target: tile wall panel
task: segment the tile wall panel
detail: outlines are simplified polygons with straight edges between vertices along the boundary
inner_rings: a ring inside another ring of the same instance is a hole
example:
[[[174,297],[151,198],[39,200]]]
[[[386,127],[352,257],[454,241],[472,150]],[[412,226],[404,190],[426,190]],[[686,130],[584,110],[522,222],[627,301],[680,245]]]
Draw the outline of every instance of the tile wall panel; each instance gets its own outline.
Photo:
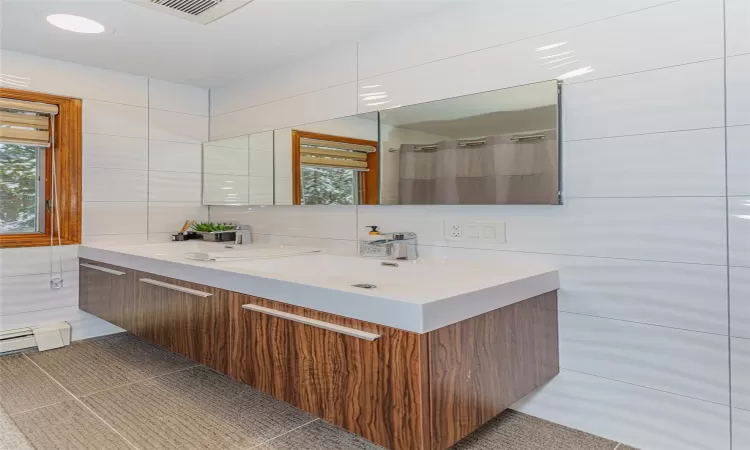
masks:
[[[748,339],[750,339],[750,267],[730,267],[729,270],[730,275],[729,279],[730,287],[730,306],[731,312],[730,316],[731,328],[731,335]]]
[[[151,79],[149,82],[149,108],[201,116],[207,116],[209,108],[208,103],[208,92],[206,89],[180,84],[159,80]]]
[[[560,366],[567,369],[588,373],[641,386],[722,404],[729,405],[729,356],[726,336],[695,332],[569,313],[559,313]]]
[[[515,404],[511,408],[574,428],[583,430],[643,449],[683,450],[711,449],[716,450],[730,450],[730,412],[727,406],[642,387],[631,384],[563,369],[559,375],[547,384]]]
[[[730,57],[726,59],[727,117],[727,126],[746,125],[750,124],[750,53],[745,55]]]
[[[291,68],[287,66],[279,68],[267,76],[261,77],[251,77],[238,83],[220,87],[211,91],[211,115],[216,116],[243,109],[323,89],[356,81],[357,75],[357,45],[352,43],[327,51],[312,58],[294,61]],[[306,73],[302,78],[299,73]]]

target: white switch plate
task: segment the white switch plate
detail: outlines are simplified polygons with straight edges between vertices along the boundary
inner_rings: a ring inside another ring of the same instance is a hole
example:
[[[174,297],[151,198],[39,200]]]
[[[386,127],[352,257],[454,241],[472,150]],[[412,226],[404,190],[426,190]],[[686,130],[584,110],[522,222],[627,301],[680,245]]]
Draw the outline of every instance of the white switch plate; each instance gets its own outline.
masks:
[[[503,244],[507,242],[506,237],[506,226],[505,222],[476,221],[467,221],[445,220],[443,224],[443,238],[449,241],[460,241],[469,243],[484,244]]]

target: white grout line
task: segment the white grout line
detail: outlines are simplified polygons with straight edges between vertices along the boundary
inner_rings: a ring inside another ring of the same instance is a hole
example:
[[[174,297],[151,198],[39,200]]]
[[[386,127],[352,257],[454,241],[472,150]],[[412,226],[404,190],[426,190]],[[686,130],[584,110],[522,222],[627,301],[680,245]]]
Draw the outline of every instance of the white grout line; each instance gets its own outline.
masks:
[[[53,406],[61,403],[64,401],[59,401],[46,405],[37,407],[22,411],[11,414],[8,415],[12,417],[28,413],[37,410]],[[66,401],[68,400],[63,400]]]
[[[614,449],[612,450],[616,450],[620,447],[621,443],[618,443]]]
[[[35,366],[67,393],[77,402],[92,414],[126,442],[128,445],[137,450],[141,450],[126,438],[117,430],[89,407],[83,402],[74,395],[59,382],[30,358],[25,354],[22,355],[31,362]]]
[[[252,446],[245,450],[249,450],[257,448],[283,436],[288,434],[299,429],[315,422],[322,419],[317,418],[316,419],[294,428],[277,436],[260,443]]]
[[[150,377],[146,378],[136,381],[130,382],[112,387],[93,392],[77,397],[81,399],[97,394],[121,388],[122,387],[128,386],[161,377],[177,373],[191,369],[200,366],[200,364],[196,364],[188,367],[173,371]]]

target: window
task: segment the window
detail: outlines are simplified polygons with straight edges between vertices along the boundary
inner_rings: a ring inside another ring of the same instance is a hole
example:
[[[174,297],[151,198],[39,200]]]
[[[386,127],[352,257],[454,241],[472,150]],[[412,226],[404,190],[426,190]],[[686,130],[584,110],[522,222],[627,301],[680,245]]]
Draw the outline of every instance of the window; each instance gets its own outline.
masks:
[[[373,141],[294,130],[292,134],[292,159],[293,203],[307,205],[337,205],[378,204],[378,143]]]
[[[359,194],[359,174],[353,170],[326,167],[302,166],[301,170],[302,182],[302,195],[301,204],[308,205],[334,205],[338,204],[351,205],[360,203]]]
[[[81,100],[10,89],[0,88],[0,248],[41,246],[50,245],[50,241],[72,244],[80,243],[81,189]]]
[[[41,146],[7,143],[0,142],[0,206],[0,233],[4,234],[39,233],[45,231],[46,215],[45,201],[46,169],[45,158],[47,149]]]

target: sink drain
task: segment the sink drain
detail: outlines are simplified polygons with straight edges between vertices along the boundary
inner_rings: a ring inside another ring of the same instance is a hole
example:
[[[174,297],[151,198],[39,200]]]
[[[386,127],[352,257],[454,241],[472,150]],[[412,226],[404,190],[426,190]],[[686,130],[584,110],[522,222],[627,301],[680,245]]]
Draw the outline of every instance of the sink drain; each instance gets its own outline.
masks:
[[[357,284],[351,285],[354,287],[366,289],[373,289],[377,287],[376,285],[363,283],[361,284]]]

